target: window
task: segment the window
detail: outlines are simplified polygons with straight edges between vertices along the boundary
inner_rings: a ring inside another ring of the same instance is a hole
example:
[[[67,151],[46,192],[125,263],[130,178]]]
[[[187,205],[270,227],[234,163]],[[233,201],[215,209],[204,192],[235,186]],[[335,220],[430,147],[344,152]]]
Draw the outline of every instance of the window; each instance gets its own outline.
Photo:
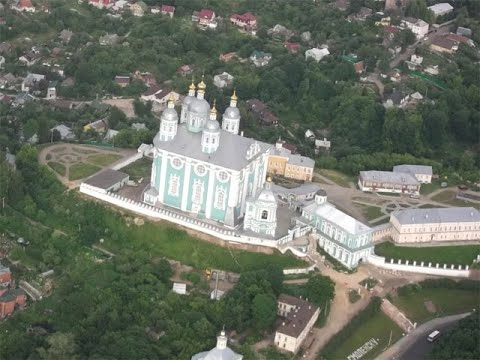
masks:
[[[221,171],[217,173],[217,179],[222,182],[226,182],[227,181],[229,176],[227,172],[223,171]]]
[[[215,196],[215,208],[219,209],[224,210],[225,206],[225,189],[220,187],[217,187],[217,190]]]
[[[203,200],[203,182],[199,181],[195,181],[194,186],[193,184],[192,198],[192,202],[197,205],[202,204]]]
[[[268,212],[267,210],[263,210],[261,215],[261,219],[264,220],[266,220],[268,217]]]
[[[183,163],[181,159],[179,158],[173,158],[171,161],[171,165],[176,169],[180,169],[182,167]]]
[[[195,171],[198,176],[202,176],[205,175],[206,171],[206,169],[204,165],[198,165],[195,167]]]
[[[169,195],[176,196],[178,196],[179,192],[179,177],[176,175],[170,175],[169,185],[169,189],[168,191]]]

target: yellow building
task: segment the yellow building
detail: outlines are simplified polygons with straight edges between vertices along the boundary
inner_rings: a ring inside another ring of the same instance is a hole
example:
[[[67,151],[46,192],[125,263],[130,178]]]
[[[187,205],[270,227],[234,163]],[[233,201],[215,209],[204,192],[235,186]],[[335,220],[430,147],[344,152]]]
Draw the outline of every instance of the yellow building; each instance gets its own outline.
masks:
[[[311,181],[313,176],[314,164],[315,166],[314,160],[303,156],[291,153],[291,151],[283,147],[283,142],[280,140],[276,142],[275,148],[269,156],[268,163],[267,173],[278,176],[282,176],[296,180]]]

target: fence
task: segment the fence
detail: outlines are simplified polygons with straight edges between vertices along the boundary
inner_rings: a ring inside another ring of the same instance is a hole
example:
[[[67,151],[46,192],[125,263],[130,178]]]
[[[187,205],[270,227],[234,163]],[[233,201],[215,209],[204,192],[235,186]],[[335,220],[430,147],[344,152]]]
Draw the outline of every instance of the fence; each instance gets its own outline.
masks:
[[[464,266],[464,269],[460,264],[456,269],[454,265],[441,264],[437,263],[436,264],[421,262],[419,264],[415,261],[411,262],[407,259],[403,264],[401,259],[396,262],[392,259],[388,263],[384,257],[383,257],[371,254],[367,258],[367,262],[381,268],[399,271],[408,272],[419,273],[433,275],[455,277],[461,277],[466,278],[470,276],[469,266]]]
[[[284,275],[301,274],[307,274],[315,270],[316,266],[317,265],[311,265],[310,267],[304,268],[300,268],[284,269],[283,272]]]
[[[137,153],[131,156],[119,163],[113,166],[112,167],[113,170],[119,170],[138,160],[140,160],[143,156],[143,152],[139,153]]]

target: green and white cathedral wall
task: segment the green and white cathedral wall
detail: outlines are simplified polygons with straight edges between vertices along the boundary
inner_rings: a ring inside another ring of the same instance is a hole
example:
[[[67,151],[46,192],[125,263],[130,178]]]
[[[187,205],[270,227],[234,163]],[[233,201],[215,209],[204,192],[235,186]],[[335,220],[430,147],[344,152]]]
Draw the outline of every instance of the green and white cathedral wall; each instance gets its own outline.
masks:
[[[228,205],[228,201],[230,189],[231,177],[226,181],[224,182],[219,181],[216,175],[214,179],[213,194],[211,208],[211,218],[222,222],[224,221],[227,207]],[[225,193],[224,207],[223,209],[219,209],[215,207],[216,194],[218,186],[224,189]]]
[[[179,169],[175,169],[172,165],[170,160],[167,160],[166,181],[164,192],[164,204],[177,208],[181,208],[181,202],[183,190],[183,186],[185,166]],[[176,196],[170,194],[169,191],[170,183],[170,179],[173,174],[179,177],[178,190],[178,195]]]

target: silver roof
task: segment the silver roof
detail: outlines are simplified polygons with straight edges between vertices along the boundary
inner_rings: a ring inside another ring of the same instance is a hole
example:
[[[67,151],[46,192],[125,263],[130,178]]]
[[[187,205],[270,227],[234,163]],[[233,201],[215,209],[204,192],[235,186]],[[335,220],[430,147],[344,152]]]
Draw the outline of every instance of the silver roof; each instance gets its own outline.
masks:
[[[320,205],[314,202],[303,209],[310,213],[312,213],[319,217],[324,219],[338,227],[353,235],[360,235],[368,233],[372,231],[372,229],[349,215],[344,213],[336,208],[331,204],[327,202]]]
[[[160,141],[158,133],[153,142],[156,148],[162,150],[181,156],[187,157],[237,171],[244,168],[261,154],[270,150],[272,145],[257,141],[249,138],[234,134],[221,130],[219,146],[215,152],[210,154],[204,153],[202,151],[201,141],[202,133],[189,132],[185,124],[179,124],[177,133],[174,139],[170,141]],[[261,150],[255,156],[248,160],[246,156],[248,149],[257,142]]]
[[[387,171],[379,171],[373,170],[371,171],[360,171],[360,177],[365,181],[371,181],[389,183],[399,184],[414,185],[419,185],[419,183],[414,176],[408,173],[393,172]]]
[[[175,109],[173,108],[169,108],[167,107],[163,112],[161,116],[161,121],[165,121],[178,122],[178,115]]]
[[[401,164],[403,165],[398,165],[393,167],[393,172],[402,173],[409,173],[413,175],[417,174],[432,175],[432,167],[430,166],[423,165],[419,165]]]
[[[195,355],[190,359],[193,360],[240,360],[244,357],[241,355],[237,354],[227,347],[228,348],[222,349],[215,348],[207,352],[203,352]]]
[[[418,209],[407,209],[393,212],[391,216],[396,218],[400,224],[419,224],[442,223],[473,222],[480,222],[480,212],[472,207],[455,207],[451,208],[440,208]]]
[[[220,126],[217,120],[215,120],[209,119],[206,124],[205,129],[211,132],[218,132],[220,128]]]
[[[304,195],[312,193],[315,193],[321,189],[321,188],[318,184],[309,182],[305,182],[305,183],[297,187],[293,188],[287,188],[274,184],[271,185],[272,189],[272,191],[276,194],[288,195],[292,194],[297,196],[300,195]]]
[[[238,108],[230,106],[225,110],[224,115],[225,118],[234,119],[240,118],[240,113]]]
[[[282,156],[288,158],[288,162],[286,163],[301,166],[309,167],[313,168],[315,166],[315,162],[313,159],[300,155],[296,154],[292,154],[291,151],[283,147],[279,149],[278,149],[274,146],[273,145],[272,154],[273,155]]]

